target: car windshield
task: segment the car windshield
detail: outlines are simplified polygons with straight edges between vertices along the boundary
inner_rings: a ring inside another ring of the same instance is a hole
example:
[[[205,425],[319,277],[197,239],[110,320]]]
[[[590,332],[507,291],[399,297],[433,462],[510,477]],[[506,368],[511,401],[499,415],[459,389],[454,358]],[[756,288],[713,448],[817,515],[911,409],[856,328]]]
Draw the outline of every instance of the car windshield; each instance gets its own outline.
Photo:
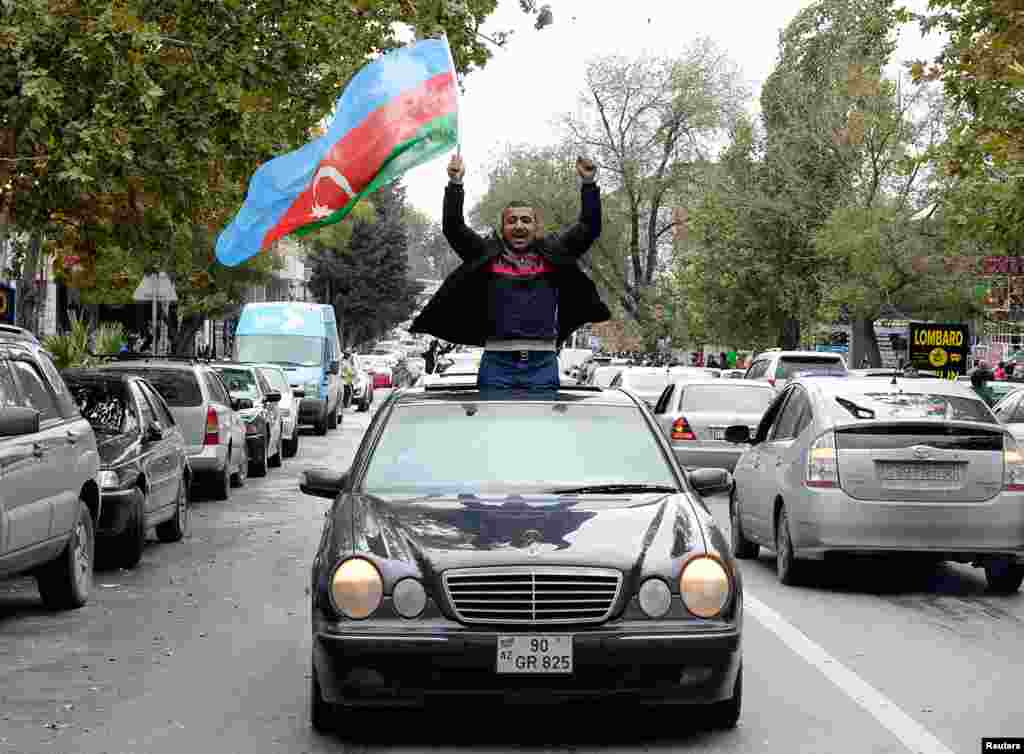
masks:
[[[203,404],[203,396],[197,379],[191,369],[166,369],[138,367],[118,370],[142,377],[152,384],[163,399],[171,407],[195,407]]]
[[[843,394],[835,400],[855,418],[883,420],[890,419],[925,419],[958,420],[998,423],[983,400],[968,397],[930,393],[880,392],[872,393]]]
[[[712,412],[731,411],[737,413],[763,413],[775,397],[775,392],[769,388],[724,381],[719,385],[690,385],[684,388],[682,402],[680,410],[684,412],[696,412],[707,411]]]
[[[259,368],[261,373],[275,390],[282,392],[283,395],[290,395],[291,390],[287,380],[282,372],[278,369],[263,367]]]
[[[138,424],[133,412],[129,409],[122,386],[106,382],[80,382],[72,379],[67,382],[73,398],[81,413],[95,432],[105,434],[118,434],[138,431]]]
[[[774,377],[778,379],[789,379],[799,376],[810,375],[843,376],[847,375],[848,371],[842,363],[835,359],[807,357],[799,358],[781,358]]]
[[[255,399],[259,397],[259,393],[255,376],[252,372],[246,369],[238,369],[222,367],[215,369],[221,376],[233,397],[250,398]]]
[[[324,339],[320,337],[292,335],[239,335],[236,340],[237,362],[265,362],[288,363],[305,366],[314,366],[322,364]]]
[[[396,406],[371,457],[361,489],[375,495],[440,495],[543,490],[599,484],[648,484],[677,486],[677,481],[651,427],[636,406],[607,406],[578,403],[522,403],[514,401],[431,403]]]
[[[667,385],[671,376],[667,373],[627,373],[624,377],[624,386],[639,393],[661,393]]]

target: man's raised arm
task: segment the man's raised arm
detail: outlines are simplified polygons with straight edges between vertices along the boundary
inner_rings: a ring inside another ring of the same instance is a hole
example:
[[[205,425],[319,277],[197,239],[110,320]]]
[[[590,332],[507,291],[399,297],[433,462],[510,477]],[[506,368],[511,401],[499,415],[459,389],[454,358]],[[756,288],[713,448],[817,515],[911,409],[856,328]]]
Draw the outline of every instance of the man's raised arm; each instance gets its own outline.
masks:
[[[466,225],[464,218],[464,202],[465,196],[462,180],[465,172],[461,157],[457,154],[452,156],[448,166],[449,182],[445,190],[442,220],[442,229],[445,237],[453,250],[464,262],[484,256],[486,252],[486,241]]]
[[[590,160],[579,158],[576,165],[578,173],[582,181],[581,190],[581,209],[579,221],[565,232],[559,240],[570,255],[578,257],[584,254],[600,236],[602,228],[602,215],[600,190],[596,183],[596,165]]]

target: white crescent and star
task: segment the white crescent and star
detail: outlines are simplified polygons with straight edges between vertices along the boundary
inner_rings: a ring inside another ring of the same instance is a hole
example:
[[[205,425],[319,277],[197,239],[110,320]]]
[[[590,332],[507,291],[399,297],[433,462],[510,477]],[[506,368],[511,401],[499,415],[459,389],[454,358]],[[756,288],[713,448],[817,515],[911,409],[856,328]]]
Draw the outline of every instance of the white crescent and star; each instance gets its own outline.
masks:
[[[317,171],[313,179],[313,205],[311,211],[314,217],[321,218],[327,217],[335,210],[341,208],[332,208],[317,202],[317,187],[321,179],[326,179],[331,181],[341,189],[350,199],[354,197],[355,193],[347,179],[334,165],[323,165]]]

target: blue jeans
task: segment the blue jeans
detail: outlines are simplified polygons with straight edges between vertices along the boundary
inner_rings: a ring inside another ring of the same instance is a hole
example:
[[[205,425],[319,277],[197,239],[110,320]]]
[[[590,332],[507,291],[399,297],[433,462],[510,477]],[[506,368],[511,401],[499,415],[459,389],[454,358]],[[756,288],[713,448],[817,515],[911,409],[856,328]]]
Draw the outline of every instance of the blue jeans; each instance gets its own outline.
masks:
[[[539,393],[554,397],[560,386],[557,353],[552,351],[531,351],[521,352],[485,351],[481,359],[478,377],[478,385],[482,393],[492,395],[497,391],[527,391],[533,396]]]

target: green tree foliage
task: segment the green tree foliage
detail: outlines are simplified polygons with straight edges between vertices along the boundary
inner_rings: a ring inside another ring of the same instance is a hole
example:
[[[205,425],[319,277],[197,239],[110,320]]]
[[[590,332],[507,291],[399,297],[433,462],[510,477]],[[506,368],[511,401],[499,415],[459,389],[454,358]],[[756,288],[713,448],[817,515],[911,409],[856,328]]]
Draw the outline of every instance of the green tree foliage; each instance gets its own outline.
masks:
[[[357,219],[352,223],[351,237],[346,244],[340,246],[320,236],[324,231],[310,237],[312,249],[308,257],[314,272],[309,286],[319,299],[333,304],[342,340],[346,347],[353,347],[376,339],[410,317],[416,308],[417,297],[423,288],[410,279],[408,273],[408,237],[405,222],[405,189],[393,183],[375,194],[373,202],[376,216],[373,220]]]
[[[456,268],[461,261],[451,249],[443,234],[440,224],[433,221],[423,213],[411,207],[407,207],[405,220],[409,239],[409,276],[415,278],[442,280]]]
[[[934,62],[917,61],[910,70],[916,80],[940,80],[952,108],[948,139],[933,155],[948,179],[941,202],[941,213],[950,235],[989,254],[1020,254],[1024,230],[1024,189],[1021,166],[1024,159],[1024,115],[1021,92],[1024,87],[1024,14],[1018,0],[933,0],[928,4],[931,13],[920,18],[924,31],[942,30],[950,40]]]
[[[146,272],[166,271],[175,278],[184,318],[218,312],[248,282],[264,280],[275,263],[264,254],[235,271],[217,268],[211,242],[239,208],[250,176],[261,163],[310,141],[314,126],[327,116],[348,79],[374,55],[399,45],[403,26],[423,35],[447,31],[457,68],[464,73],[485,64],[491,53],[476,29],[497,6],[496,0],[326,0],[314,4],[273,0],[0,0],[0,230],[10,226],[45,234],[47,250],[56,255],[55,273],[82,291],[84,301],[125,302]]]
[[[624,241],[626,274],[615,279],[615,300],[635,319],[647,318],[650,309],[645,297],[670,254],[672,233],[676,225],[674,210],[690,201],[697,167],[708,157],[713,140],[722,136],[739,111],[746,94],[736,67],[711,40],[704,38],[690,43],[675,57],[643,57],[635,60],[603,56],[587,64],[585,90],[581,95],[577,113],[563,118],[574,147],[597,162],[603,170],[603,181],[609,193],[615,192],[624,207],[626,222]]]

